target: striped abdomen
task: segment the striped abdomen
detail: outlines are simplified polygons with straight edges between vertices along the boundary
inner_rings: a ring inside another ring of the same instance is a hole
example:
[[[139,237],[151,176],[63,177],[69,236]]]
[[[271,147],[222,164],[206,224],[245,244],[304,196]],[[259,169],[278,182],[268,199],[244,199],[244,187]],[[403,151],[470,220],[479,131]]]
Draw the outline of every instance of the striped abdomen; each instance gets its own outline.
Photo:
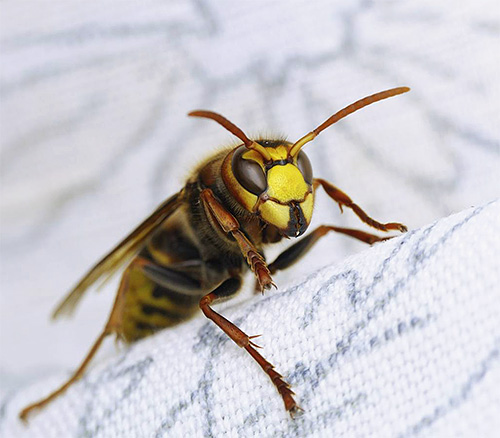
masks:
[[[192,316],[197,311],[200,298],[206,293],[201,287],[203,283],[203,267],[198,250],[189,236],[190,228],[186,225],[184,213],[180,210],[152,238],[137,257],[153,264],[151,268],[143,268],[140,263],[132,262],[124,273],[127,279],[122,323],[124,337],[129,342],[148,336],[161,329],[175,325]]]

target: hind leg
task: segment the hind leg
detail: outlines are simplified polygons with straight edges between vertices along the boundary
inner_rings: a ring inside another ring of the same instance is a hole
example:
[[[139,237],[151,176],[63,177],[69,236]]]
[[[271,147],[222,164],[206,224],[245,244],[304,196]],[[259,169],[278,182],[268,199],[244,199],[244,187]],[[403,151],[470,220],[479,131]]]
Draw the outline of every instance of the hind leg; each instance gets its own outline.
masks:
[[[28,416],[32,411],[40,409],[56,398],[75,382],[82,377],[83,374],[100,347],[104,339],[109,335],[114,334],[118,337],[121,337],[122,317],[123,312],[124,298],[127,291],[129,271],[133,267],[134,263],[133,261],[123,274],[119,288],[109,317],[103,330],[94,343],[81,364],[78,368],[72,375],[63,385],[43,399],[26,407],[20,412],[19,417],[26,423]]]

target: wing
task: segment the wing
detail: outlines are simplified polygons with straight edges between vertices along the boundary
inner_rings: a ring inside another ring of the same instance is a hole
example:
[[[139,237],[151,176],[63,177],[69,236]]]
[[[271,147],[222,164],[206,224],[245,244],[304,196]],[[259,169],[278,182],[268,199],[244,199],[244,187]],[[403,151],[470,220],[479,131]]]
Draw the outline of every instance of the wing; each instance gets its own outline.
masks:
[[[145,239],[153,233],[179,206],[183,200],[183,190],[168,199],[164,202],[147,218],[139,225],[114,248],[88,271],[85,275],[58,306],[53,313],[52,318],[57,318],[64,315],[70,316],[86,290],[98,280],[112,275],[122,266],[128,261],[133,258],[142,247]]]

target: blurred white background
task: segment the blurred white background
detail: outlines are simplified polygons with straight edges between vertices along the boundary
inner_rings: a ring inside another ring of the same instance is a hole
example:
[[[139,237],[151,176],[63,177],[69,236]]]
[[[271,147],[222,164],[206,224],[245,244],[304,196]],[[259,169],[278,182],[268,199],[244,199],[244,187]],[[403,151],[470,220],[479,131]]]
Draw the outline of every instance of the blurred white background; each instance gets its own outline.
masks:
[[[276,133],[296,140],[340,108],[364,96],[391,87],[408,85],[413,91],[362,110],[328,130],[306,149],[317,175],[329,180],[343,189],[374,217],[383,221],[401,221],[414,228],[470,206],[498,198],[500,186],[500,60],[500,5],[494,1],[334,1],[243,2],[194,0],[162,2],[70,3],[55,2],[3,3],[0,16],[1,60],[0,81],[1,167],[0,386],[3,393],[56,371],[74,369],[101,328],[112,302],[116,281],[99,294],[90,292],[72,322],[49,323],[49,313],[85,270],[170,194],[180,189],[191,168],[201,159],[234,139],[214,122],[186,118],[186,112],[198,108],[218,111],[240,126],[249,136]],[[292,274],[296,277],[365,248],[346,237],[330,235],[291,273],[277,275],[277,284],[284,286]],[[350,212],[340,215],[336,206],[319,194],[313,226],[323,223],[364,228]]]

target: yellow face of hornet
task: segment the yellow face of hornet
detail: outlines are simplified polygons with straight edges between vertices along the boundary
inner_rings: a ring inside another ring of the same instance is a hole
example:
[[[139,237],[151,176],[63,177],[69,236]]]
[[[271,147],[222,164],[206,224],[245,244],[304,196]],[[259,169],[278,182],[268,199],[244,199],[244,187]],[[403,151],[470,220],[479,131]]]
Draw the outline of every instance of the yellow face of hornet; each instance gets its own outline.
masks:
[[[290,237],[297,237],[303,234],[309,226],[313,211],[314,197],[312,189],[312,170],[310,162],[305,153],[301,151],[293,157],[290,153],[293,144],[285,141],[260,140],[256,142],[264,148],[267,158],[257,150],[251,150],[243,145],[231,152],[226,158],[223,171],[224,182],[232,194],[243,207],[250,212],[257,214],[267,223],[275,226],[284,234]]]
[[[363,98],[335,113],[313,130],[292,144],[286,141],[276,140],[250,140],[241,129],[221,115],[210,111],[198,110],[190,112],[190,116],[212,119],[241,140],[243,144],[229,153],[224,159],[221,173],[225,186],[244,209],[260,218],[267,223],[276,226],[281,233],[290,237],[298,237],[305,232],[311,220],[314,202],[312,169],[309,160],[301,148],[313,140],[323,131],[338,121],[358,110],[375,102],[409,91],[409,87],[398,87]]]

